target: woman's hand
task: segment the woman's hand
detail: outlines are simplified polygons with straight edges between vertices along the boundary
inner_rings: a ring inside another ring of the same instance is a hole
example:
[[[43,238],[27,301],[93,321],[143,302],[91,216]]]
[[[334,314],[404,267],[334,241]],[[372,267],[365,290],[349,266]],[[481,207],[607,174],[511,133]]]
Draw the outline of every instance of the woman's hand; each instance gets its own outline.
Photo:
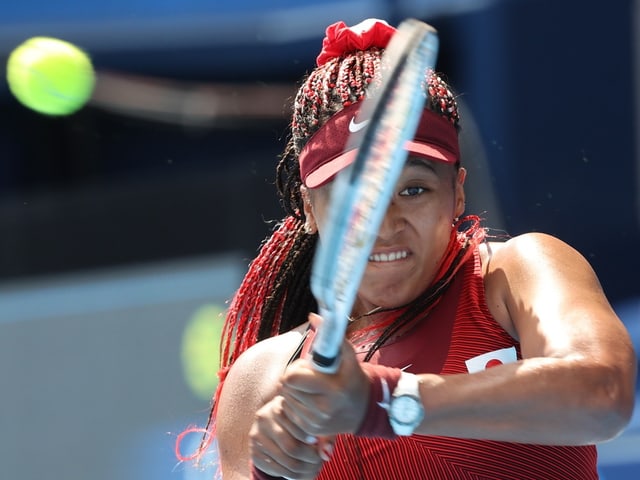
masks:
[[[346,341],[342,344],[340,364],[336,374],[328,374],[316,371],[308,358],[298,359],[289,366],[281,378],[278,394],[258,411],[249,435],[250,448],[253,465],[269,475],[300,479],[315,478],[321,469],[323,462],[329,459],[332,452],[335,434],[356,432],[365,414],[370,390],[370,381],[358,361],[351,345]],[[322,319],[313,313],[310,318],[315,327]]]
[[[263,472],[273,476],[300,479],[312,479],[316,477],[320,470],[324,461],[328,459],[332,446],[330,442],[318,442],[317,438],[308,434],[293,421],[287,413],[286,400],[282,395],[278,395],[259,410],[249,434],[249,443],[252,462],[254,466]]]
[[[344,341],[341,350],[341,356],[338,371],[333,374],[322,373],[315,369],[310,359],[302,358],[292,363],[283,376],[281,394],[285,400],[286,413],[292,422],[308,435],[319,437],[326,436],[334,436],[340,433],[353,433],[357,431],[364,417],[370,393],[370,381],[356,357],[355,351],[349,342]],[[313,313],[309,319],[316,325],[322,319]]]

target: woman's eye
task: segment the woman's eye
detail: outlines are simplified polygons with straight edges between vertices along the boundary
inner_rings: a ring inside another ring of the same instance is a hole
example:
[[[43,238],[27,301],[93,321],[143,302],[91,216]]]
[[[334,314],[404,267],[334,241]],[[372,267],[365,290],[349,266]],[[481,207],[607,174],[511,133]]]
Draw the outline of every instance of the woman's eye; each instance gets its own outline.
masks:
[[[399,193],[402,196],[415,196],[423,193],[427,190],[425,188],[417,186],[413,186],[415,187],[408,187],[403,190]]]

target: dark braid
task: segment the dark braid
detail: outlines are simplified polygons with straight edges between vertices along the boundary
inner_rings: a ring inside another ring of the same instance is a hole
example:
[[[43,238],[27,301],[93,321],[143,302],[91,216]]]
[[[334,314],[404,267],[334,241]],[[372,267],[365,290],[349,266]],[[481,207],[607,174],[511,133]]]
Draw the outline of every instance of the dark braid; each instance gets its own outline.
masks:
[[[262,318],[267,319],[280,318],[278,329],[274,328],[276,322],[261,322],[257,339],[259,341],[277,334],[288,331],[305,321],[309,312],[317,310],[317,304],[311,292],[309,282],[315,245],[317,241],[317,235],[310,235],[303,233],[298,233],[282,264],[282,269],[273,286],[272,291],[266,299],[262,312]]]

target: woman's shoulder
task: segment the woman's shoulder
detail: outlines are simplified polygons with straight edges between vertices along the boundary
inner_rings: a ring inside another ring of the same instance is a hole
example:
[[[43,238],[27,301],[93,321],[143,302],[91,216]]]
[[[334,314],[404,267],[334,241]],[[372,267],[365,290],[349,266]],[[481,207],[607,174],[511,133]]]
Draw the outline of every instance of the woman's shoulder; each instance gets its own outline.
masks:
[[[549,234],[533,232],[512,237],[504,241],[490,241],[482,245],[480,250],[486,302],[492,315],[514,338],[518,337],[513,319],[514,305],[528,305],[537,298],[542,298],[547,294],[563,292],[573,285],[580,284],[584,278],[594,278],[594,274],[589,264],[579,252],[563,241]]]
[[[289,332],[266,339],[255,344],[240,355],[230,369],[225,381],[221,394],[223,398],[227,392],[233,397],[242,392],[248,395],[256,396],[268,400],[273,395],[269,393],[275,390],[278,380],[290,359],[304,338],[304,329],[298,328]]]
[[[222,455],[227,459],[246,455],[246,445],[239,439],[246,438],[256,412],[275,396],[280,378],[290,358],[303,338],[303,334],[299,329],[272,337],[257,343],[241,354],[231,367],[224,381],[217,406],[216,424],[217,436]]]
[[[531,270],[543,266],[546,262],[558,257],[573,257],[578,261],[584,261],[583,257],[570,245],[556,237],[549,234],[537,232],[530,232],[521,234],[503,241],[489,241],[481,246],[481,255],[483,266],[483,270],[485,274],[498,269],[509,271],[515,269]]]
[[[274,397],[282,374],[290,358],[303,340],[303,329],[298,329],[260,341],[241,354],[232,365],[224,381],[217,406],[216,421],[216,429],[221,465],[224,470],[243,472],[248,476],[246,469],[249,464],[247,437],[257,411]],[[246,478],[239,474],[236,478]]]
[[[480,253],[484,270],[495,268],[522,266],[535,266],[541,259],[554,257],[558,255],[573,255],[577,258],[582,257],[572,246],[556,237],[547,233],[535,232],[528,232],[507,239],[503,241],[489,241],[481,245]]]

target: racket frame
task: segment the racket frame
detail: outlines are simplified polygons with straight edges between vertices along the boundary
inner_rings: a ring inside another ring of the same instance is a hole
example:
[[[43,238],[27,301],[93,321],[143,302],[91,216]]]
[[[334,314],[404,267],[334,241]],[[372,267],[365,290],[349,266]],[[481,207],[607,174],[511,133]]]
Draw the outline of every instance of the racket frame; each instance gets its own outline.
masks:
[[[358,114],[358,122],[369,119],[364,135],[355,140],[352,134],[347,144],[347,150],[357,149],[356,158],[352,164],[338,173],[331,187],[327,221],[320,236],[312,268],[311,289],[318,303],[322,323],[317,332],[311,350],[311,358],[315,369],[328,373],[335,373],[340,363],[340,350],[347,328],[351,311],[379,229],[404,166],[408,153],[405,149],[405,143],[413,139],[426,99],[424,84],[427,72],[435,68],[439,45],[438,35],[433,27],[414,19],[408,19],[401,23],[381,59],[386,68],[380,82],[371,88]]]

